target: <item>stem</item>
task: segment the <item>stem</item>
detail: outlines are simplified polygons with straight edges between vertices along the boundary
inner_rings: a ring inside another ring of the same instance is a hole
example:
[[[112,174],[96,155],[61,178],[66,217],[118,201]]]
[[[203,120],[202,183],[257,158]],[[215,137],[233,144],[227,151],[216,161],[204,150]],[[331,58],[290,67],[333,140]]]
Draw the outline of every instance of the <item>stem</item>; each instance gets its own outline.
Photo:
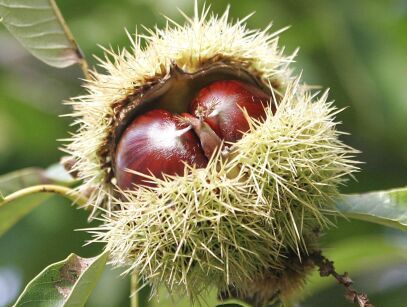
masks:
[[[138,274],[133,272],[131,275],[131,286],[130,293],[131,303],[131,307],[138,307],[139,302],[138,301],[138,296],[139,296],[137,292],[138,286]]]
[[[52,8],[66,35],[72,45],[75,49],[76,54],[78,58],[77,62],[80,66],[83,73],[86,79],[89,80],[90,78],[88,67],[88,64],[74,37],[66,23],[66,22],[57,5],[55,1],[56,0],[49,0]]]
[[[49,193],[58,194],[70,200],[74,203],[80,206],[83,206],[87,204],[87,198],[70,188],[58,185],[54,185],[48,184],[50,185],[37,185],[22,189],[18,191],[8,195],[0,202],[0,207],[5,205],[21,197],[37,193]]]
[[[310,256],[315,265],[319,267],[320,276],[325,277],[331,275],[342,285],[346,288],[345,298],[353,303],[357,304],[361,307],[375,307],[369,301],[367,294],[358,292],[350,286],[354,283],[353,282],[346,271],[344,274],[338,274],[335,270],[334,263],[322,255],[321,252],[317,252]]]
[[[82,72],[84,75],[86,80],[90,80],[89,68],[88,64],[86,60],[82,54],[82,53],[79,48],[78,51],[79,53],[80,51],[81,57],[79,61],[79,64],[81,68]]]
[[[212,158],[216,150],[220,150],[222,144],[222,140],[219,137],[205,121],[201,118],[196,118],[190,115],[186,119],[192,127],[199,139],[205,155],[208,159],[208,160]],[[186,116],[188,115],[183,115]]]

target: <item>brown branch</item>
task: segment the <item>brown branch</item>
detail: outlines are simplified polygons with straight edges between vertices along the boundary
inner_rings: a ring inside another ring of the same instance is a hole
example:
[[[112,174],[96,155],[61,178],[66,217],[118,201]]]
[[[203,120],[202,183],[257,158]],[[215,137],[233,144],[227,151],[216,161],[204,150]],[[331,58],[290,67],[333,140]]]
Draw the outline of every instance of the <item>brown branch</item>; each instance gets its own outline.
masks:
[[[313,254],[312,253],[311,258],[315,265],[318,266],[321,277],[325,277],[331,275],[341,284],[346,288],[345,298],[351,302],[357,304],[361,307],[374,307],[374,305],[370,303],[366,293],[357,292],[354,288],[351,287],[353,283],[352,279],[351,279],[346,271],[344,274],[338,274],[335,270],[333,261],[331,261],[322,255],[321,252],[317,252]]]

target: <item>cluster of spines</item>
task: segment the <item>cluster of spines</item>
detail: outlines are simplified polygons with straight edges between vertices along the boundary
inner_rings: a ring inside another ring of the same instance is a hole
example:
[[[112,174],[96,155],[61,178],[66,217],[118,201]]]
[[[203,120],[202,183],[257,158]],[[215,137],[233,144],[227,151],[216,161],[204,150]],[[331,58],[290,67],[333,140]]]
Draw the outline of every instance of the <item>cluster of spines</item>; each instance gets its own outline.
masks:
[[[107,73],[91,72],[92,78],[85,84],[88,94],[72,99],[69,103],[74,107],[74,112],[68,115],[75,118],[74,124],[80,128],[67,140],[69,144],[64,150],[75,158],[77,162],[72,171],[78,174],[83,183],[80,189],[89,192],[89,204],[96,209],[111,209],[114,179],[109,163],[111,159],[105,149],[109,142],[109,136],[113,128],[114,112],[114,105],[135,93],[146,84],[163,78],[169,74],[171,65],[175,64],[191,74],[205,64],[223,60],[243,67],[266,84],[277,82],[281,90],[290,80],[288,66],[296,54],[286,57],[278,47],[278,34],[285,29],[270,34],[270,26],[263,30],[250,30],[245,27],[246,18],[232,24],[228,19],[228,10],[221,16],[209,15],[209,9],[204,9],[199,13],[197,7],[193,18],[186,17],[186,25],[180,25],[169,19],[164,29],[147,30],[147,35],[138,34],[133,38],[129,35],[132,46],[130,52],[124,49],[116,52],[105,48],[106,55],[104,59],[99,59],[99,66]]]
[[[191,298],[196,298],[206,286],[215,285],[221,289],[230,285],[243,289],[257,276],[261,276],[265,268],[277,270],[284,266],[284,258],[287,253],[296,255],[299,259],[308,252],[307,248],[315,243],[307,241],[315,230],[323,228],[330,222],[327,216],[333,212],[332,201],[339,195],[337,187],[344,182],[344,177],[358,169],[352,159],[357,152],[337,139],[341,133],[337,131],[334,116],[338,111],[328,102],[326,93],[319,98],[311,95],[296,82],[288,87],[274,115],[269,107],[265,122],[256,121],[248,117],[250,129],[241,140],[231,146],[230,159],[225,159],[220,152],[214,156],[205,169],[186,168],[183,176],[170,176],[160,179],[144,175],[155,184],[154,188],[141,187],[133,191],[123,191],[119,200],[120,209],[107,216],[103,227],[96,230],[95,241],[105,242],[112,256],[112,262],[117,265],[129,264],[129,271],[135,270],[157,290],[162,283],[173,290],[185,291]]]

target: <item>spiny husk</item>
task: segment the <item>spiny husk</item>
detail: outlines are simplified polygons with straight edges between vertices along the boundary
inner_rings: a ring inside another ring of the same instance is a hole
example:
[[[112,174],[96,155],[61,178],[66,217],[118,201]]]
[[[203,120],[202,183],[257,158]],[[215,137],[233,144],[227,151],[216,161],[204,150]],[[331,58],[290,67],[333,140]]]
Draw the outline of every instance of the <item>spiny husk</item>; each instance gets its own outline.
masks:
[[[107,54],[104,60],[99,59],[100,65],[107,73],[92,72],[93,78],[86,84],[87,94],[73,99],[69,104],[73,105],[75,111],[69,115],[75,118],[74,124],[79,126],[78,132],[73,133],[65,150],[77,160],[72,170],[83,182],[80,189],[89,195],[89,204],[96,210],[102,208],[111,211],[115,180],[111,164],[112,159],[107,152],[114,123],[116,105],[131,95],[142,92],[146,86],[169,75],[172,66],[176,65],[186,72],[193,73],[203,66],[211,63],[224,62],[236,65],[239,69],[243,68],[260,80],[267,86],[277,82],[282,89],[290,78],[288,67],[294,56],[284,56],[278,46],[278,32],[270,33],[268,26],[265,30],[250,30],[245,27],[245,19],[234,23],[228,22],[228,10],[221,17],[209,15],[209,10],[203,9],[201,14],[197,8],[193,19],[186,16],[186,25],[181,25],[169,20],[165,29],[148,30],[148,35],[136,34],[135,39],[131,38],[132,47],[131,51],[123,50],[116,52],[105,49]],[[144,41],[147,47],[142,47]]]
[[[328,102],[326,93],[318,98],[309,93],[298,81],[292,78],[288,67],[294,56],[284,56],[278,45],[278,32],[270,33],[268,28],[262,31],[246,29],[244,20],[230,24],[227,11],[222,17],[209,16],[209,11],[204,9],[200,15],[197,9],[193,19],[186,17],[186,25],[179,25],[170,20],[164,30],[148,31],[148,35],[137,35],[132,41],[133,49],[116,52],[106,49],[107,57],[99,63],[106,73],[92,72],[93,78],[86,84],[87,94],[72,100],[74,123],[79,126],[66,149],[77,161],[73,169],[84,183],[79,187],[89,195],[89,203],[95,210],[104,212],[102,225],[89,231],[93,233],[95,242],[105,242],[113,264],[120,266],[127,265],[129,272],[134,270],[157,291],[162,284],[172,291],[189,295],[193,300],[199,298],[205,289],[213,285],[226,292],[234,289],[243,295],[250,294],[253,285],[269,280],[278,293],[287,294],[302,283],[303,276],[308,271],[307,256],[316,246],[316,232],[330,224],[328,217],[333,211],[331,205],[333,199],[338,196],[337,186],[344,182],[344,177],[356,170],[353,160],[354,150],[339,141],[334,116],[338,111]],[[219,62],[245,70],[277,96],[272,100],[278,107],[274,115],[269,108],[264,122],[258,122],[248,117],[250,129],[241,140],[231,146],[229,157],[225,159],[220,152],[212,158],[204,170],[186,166],[184,176],[168,176],[163,179],[148,177],[156,186],[152,188],[141,187],[133,191],[121,191],[115,185],[111,153],[107,149],[117,120],[116,107],[129,96],[140,95],[152,84],[168,78],[174,65],[189,73]],[[258,296],[265,301],[269,295],[265,291]]]
[[[338,111],[327,100],[327,92],[318,98],[305,91],[296,81],[289,85],[275,113],[268,107],[265,122],[258,122],[247,116],[251,128],[232,148],[230,158],[225,160],[219,152],[204,169],[186,168],[184,176],[167,176],[163,180],[152,177],[147,177],[156,184],[155,188],[140,188],[134,191],[123,192],[125,199],[116,200],[121,209],[105,217],[105,225],[93,230],[97,242],[105,242],[115,265],[129,264],[129,271],[135,270],[156,290],[163,284],[171,290],[185,293],[195,300],[210,285],[224,290],[231,286],[243,292],[256,280],[271,270],[284,274],[288,254],[300,260],[314,244],[314,233],[330,223],[327,216],[332,212],[332,200],[338,196],[337,186],[344,182],[344,177],[357,169],[352,159],[356,151],[342,143],[338,138],[341,133],[337,131],[334,116]],[[283,292],[289,289],[278,289]]]

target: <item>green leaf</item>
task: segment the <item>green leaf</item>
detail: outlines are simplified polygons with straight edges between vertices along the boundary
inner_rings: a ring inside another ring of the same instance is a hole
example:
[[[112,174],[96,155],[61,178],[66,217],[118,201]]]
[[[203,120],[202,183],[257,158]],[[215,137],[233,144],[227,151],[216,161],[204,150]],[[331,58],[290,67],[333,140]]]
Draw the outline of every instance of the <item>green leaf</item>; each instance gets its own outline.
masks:
[[[54,0],[0,0],[0,19],[6,27],[20,42],[30,53],[42,61],[51,66],[61,68],[67,67],[76,63],[85,63],[83,57]]]
[[[16,307],[23,306],[53,307],[54,306],[74,307],[84,306],[90,294],[96,285],[105,267],[107,259],[107,253],[105,253],[93,258],[82,258],[74,254],[69,255],[65,260],[55,263],[47,267],[28,284],[18,299],[14,306]]]
[[[391,190],[349,195],[344,195],[342,199],[339,200],[336,205],[339,212],[349,218],[363,220],[403,230],[407,230],[407,187]]]
[[[63,167],[60,163],[52,165],[48,169],[34,168],[27,168],[19,170],[0,176],[0,192],[4,195],[12,193],[16,191],[30,186],[44,184],[57,184],[67,186],[73,186],[76,182]]]

